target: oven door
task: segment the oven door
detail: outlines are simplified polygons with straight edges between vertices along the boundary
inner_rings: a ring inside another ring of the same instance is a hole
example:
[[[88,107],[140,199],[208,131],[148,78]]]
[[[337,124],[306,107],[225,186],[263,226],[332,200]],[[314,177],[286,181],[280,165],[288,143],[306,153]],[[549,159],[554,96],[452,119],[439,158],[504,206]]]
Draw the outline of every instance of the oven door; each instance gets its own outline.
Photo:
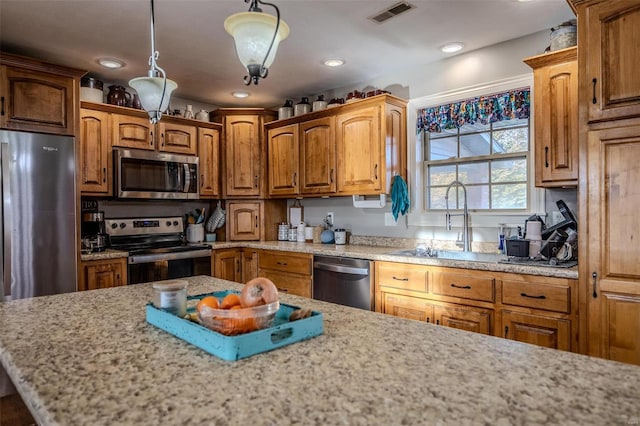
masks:
[[[133,284],[202,275],[211,276],[211,249],[204,249],[188,252],[168,253],[132,256],[129,257],[128,271],[128,283]]]
[[[199,157],[129,149],[115,148],[114,152],[115,182],[115,192],[119,198],[181,199],[199,199],[198,170]]]

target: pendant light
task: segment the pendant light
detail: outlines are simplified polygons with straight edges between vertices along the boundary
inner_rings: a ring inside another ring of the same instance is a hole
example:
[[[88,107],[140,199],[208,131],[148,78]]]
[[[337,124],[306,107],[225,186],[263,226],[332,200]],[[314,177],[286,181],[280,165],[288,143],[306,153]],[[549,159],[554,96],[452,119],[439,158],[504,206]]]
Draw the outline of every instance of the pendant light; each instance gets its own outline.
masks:
[[[129,85],[136,90],[140,98],[143,109],[147,111],[149,115],[151,123],[157,123],[161,118],[162,114],[168,107],[171,94],[178,86],[174,81],[167,79],[164,70],[157,65],[156,61],[159,56],[159,52],[155,50],[154,11],[154,0],[151,0],[151,23],[150,27],[151,33],[151,55],[149,59],[150,68],[147,77],[141,77],[135,78],[129,81]]]
[[[225,30],[234,38],[237,55],[241,63],[247,68],[249,74],[243,78],[246,85],[253,83],[257,85],[260,78],[266,78],[268,74],[268,69],[274,61],[279,43],[289,35],[289,26],[280,19],[280,11],[276,5],[258,0],[243,0],[250,4],[249,11],[238,13],[228,17],[224,23]],[[272,6],[275,10],[276,16],[264,13],[258,4]]]

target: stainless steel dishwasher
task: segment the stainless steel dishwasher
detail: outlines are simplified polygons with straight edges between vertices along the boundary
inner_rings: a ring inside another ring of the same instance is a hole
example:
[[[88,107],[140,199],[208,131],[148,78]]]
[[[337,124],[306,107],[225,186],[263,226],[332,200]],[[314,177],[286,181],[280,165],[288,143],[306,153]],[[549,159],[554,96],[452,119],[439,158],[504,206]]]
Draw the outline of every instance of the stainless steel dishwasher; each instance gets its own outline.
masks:
[[[370,277],[370,260],[325,256],[314,256],[313,297],[315,299],[368,310],[373,310],[373,290]]]

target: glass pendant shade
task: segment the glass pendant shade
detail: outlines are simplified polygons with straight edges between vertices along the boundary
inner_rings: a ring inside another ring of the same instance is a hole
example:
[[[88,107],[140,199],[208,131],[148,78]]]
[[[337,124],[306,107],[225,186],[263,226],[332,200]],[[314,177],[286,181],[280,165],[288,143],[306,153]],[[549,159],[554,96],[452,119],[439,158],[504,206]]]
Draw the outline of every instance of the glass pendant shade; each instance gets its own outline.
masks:
[[[167,110],[172,92],[177,88],[177,84],[172,80],[161,77],[138,77],[129,81],[129,85],[136,90],[141,102],[142,108],[148,112],[152,122],[157,122],[160,118],[163,111]]]
[[[266,55],[274,35],[277,19],[275,16],[266,13],[258,12],[241,12],[228,17],[224,23],[225,30],[234,38],[237,55],[241,63],[246,67],[250,65],[262,65],[264,60],[264,68],[269,68],[274,61],[276,54],[279,42],[287,38],[289,34],[289,26],[281,19],[279,28],[269,55],[265,60]]]

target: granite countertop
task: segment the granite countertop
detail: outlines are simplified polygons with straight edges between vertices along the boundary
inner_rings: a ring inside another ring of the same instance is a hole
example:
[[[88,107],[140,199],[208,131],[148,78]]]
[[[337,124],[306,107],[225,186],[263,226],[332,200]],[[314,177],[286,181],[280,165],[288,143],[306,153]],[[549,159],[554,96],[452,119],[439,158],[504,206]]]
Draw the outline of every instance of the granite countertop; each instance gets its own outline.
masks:
[[[437,258],[413,257],[390,255],[390,252],[401,250],[401,247],[388,247],[350,244],[344,245],[303,243],[279,241],[252,242],[246,241],[244,242],[223,242],[207,243],[214,249],[241,247],[287,251],[322,255],[350,257],[381,261],[387,261],[416,264],[478,270],[524,274],[574,279],[578,279],[578,268],[557,268],[541,266],[531,266],[523,264],[511,264],[492,262],[486,262]],[[107,259],[127,256],[126,252],[111,250],[101,253],[95,253],[81,256],[83,261]]]
[[[150,283],[50,296],[0,303],[0,359],[39,425],[189,424],[250,425],[284,424],[355,425],[424,424],[637,424],[640,420],[640,367],[564,352],[289,295],[280,296],[283,302],[323,312],[324,332],[321,336],[234,362],[224,361],[146,323],[144,305],[153,297]],[[190,295],[241,287],[236,283],[204,276],[188,278]]]

